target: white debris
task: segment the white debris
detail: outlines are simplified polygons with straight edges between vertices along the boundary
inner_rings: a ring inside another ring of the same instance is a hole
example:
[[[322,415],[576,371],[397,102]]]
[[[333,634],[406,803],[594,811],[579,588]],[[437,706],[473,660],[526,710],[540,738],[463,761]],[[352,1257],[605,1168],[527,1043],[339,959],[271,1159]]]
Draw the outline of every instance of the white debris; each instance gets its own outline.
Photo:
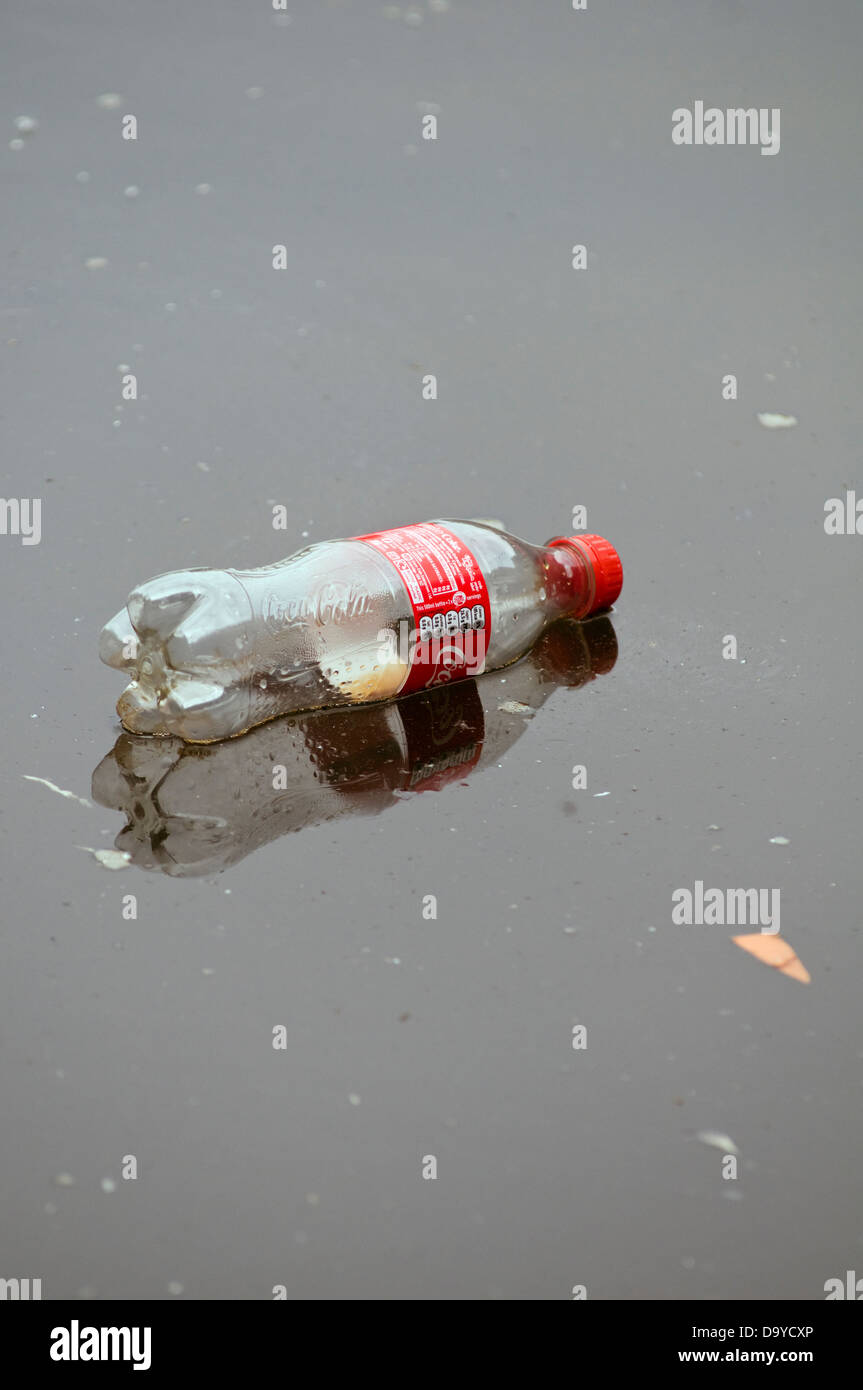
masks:
[[[74,800],[86,807],[91,808],[93,804],[85,798],[79,796],[73,792],[62,788],[47,779],[27,774],[23,774],[23,779],[46,786],[55,793],[65,798]]]
[[[796,426],[798,422],[796,417],[792,416],[766,412],[757,413],[757,419],[762,426],[769,429],[773,429],[790,428]]]
[[[22,134],[30,134],[35,132],[38,128],[38,120],[30,116],[22,115],[15,118],[14,124],[17,130]]]
[[[129,185],[124,190],[124,197],[131,199],[137,198],[140,194],[140,188],[135,185]]]
[[[109,265],[108,258],[98,257],[87,258],[84,263],[85,267],[89,270],[95,270],[105,268]]]
[[[790,840],[783,836],[776,836],[771,838],[769,842],[772,844],[785,846],[790,844]]]
[[[80,850],[91,853],[98,862],[108,870],[115,871],[126,868],[131,862],[131,855],[125,851],[98,849],[85,846],[75,846]]]
[[[69,1188],[75,1185],[75,1179],[69,1172],[61,1172],[56,1175],[54,1180],[56,1185],[59,1187]]]
[[[110,1194],[116,1191],[116,1181],[109,1177],[106,1177],[101,1180],[100,1185],[102,1191],[107,1194]]]
[[[740,1151],[735,1143],[726,1133],[709,1130],[702,1130],[697,1132],[696,1137],[700,1142],[708,1146],[716,1148],[727,1154],[739,1155]]]
[[[19,151],[23,149],[25,143],[23,139],[17,137],[9,140],[9,148],[14,151]]]
[[[194,192],[201,196],[207,196],[212,190],[212,185],[206,182],[202,182],[195,186]]]
[[[117,93],[103,93],[97,99],[97,104],[104,109],[116,109],[121,105],[123,99],[121,95]]]
[[[184,1286],[179,1281],[170,1281],[167,1285],[167,1292],[173,1296],[181,1296],[184,1290]]]
[[[502,712],[513,714],[532,715],[535,711],[531,706],[514,700],[510,700],[502,703],[498,706],[498,710]]]
[[[359,1106],[361,1103],[361,1097],[355,1093],[351,1093],[348,1097],[350,1104],[354,1106]]]

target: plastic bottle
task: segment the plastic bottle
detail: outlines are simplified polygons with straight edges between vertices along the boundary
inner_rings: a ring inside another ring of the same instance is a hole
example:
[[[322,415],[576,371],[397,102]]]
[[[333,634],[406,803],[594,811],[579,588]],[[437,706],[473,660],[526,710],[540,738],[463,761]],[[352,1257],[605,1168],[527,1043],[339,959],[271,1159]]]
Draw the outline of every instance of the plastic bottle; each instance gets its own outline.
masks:
[[[562,619],[549,627],[525,657],[501,672],[438,686],[403,699],[353,708],[303,712],[254,729],[245,738],[192,747],[178,738],[153,739],[123,733],[92,774],[92,795],[95,803],[121,811],[127,820],[115,841],[116,848],[131,854],[134,865],[177,878],[218,873],[281,836],[347,817],[377,815],[418,794],[438,791],[491,769],[493,775],[509,779],[499,767],[507,752],[530,726],[551,694],[564,687],[575,689],[612,670],[617,656],[617,640],[609,618],[601,616],[584,623]]]
[[[348,539],[313,544],[279,563],[250,570],[189,569],[161,575],[134,589],[120,613],[101,631],[100,658],[132,677],[116,708],[130,732],[178,736],[189,742],[209,742],[236,735],[280,715],[301,710],[383,700],[508,665],[531,647],[545,626],[562,615],[582,619],[613,604],[622,587],[622,567],[614,547],[597,535],[557,537],[544,546],[533,546],[487,521],[450,520],[422,523]]]

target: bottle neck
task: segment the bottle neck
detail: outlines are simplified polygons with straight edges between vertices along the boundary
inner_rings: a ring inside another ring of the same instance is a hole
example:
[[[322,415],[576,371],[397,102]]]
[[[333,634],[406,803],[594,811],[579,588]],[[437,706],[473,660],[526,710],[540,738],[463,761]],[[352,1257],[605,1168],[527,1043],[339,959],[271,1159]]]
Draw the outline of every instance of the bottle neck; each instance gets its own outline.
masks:
[[[545,550],[543,560],[546,594],[546,606],[550,616],[569,616],[580,620],[592,611],[596,589],[594,569],[586,547],[581,546],[576,537],[559,542]]]

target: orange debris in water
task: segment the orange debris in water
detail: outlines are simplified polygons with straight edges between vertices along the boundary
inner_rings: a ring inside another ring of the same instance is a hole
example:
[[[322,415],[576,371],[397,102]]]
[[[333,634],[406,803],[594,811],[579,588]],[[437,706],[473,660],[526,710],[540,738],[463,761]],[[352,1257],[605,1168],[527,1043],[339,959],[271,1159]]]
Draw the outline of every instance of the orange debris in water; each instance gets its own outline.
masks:
[[[762,962],[777,969],[782,973],[802,983],[810,983],[811,976],[791,946],[778,936],[759,933],[732,937],[733,942]]]

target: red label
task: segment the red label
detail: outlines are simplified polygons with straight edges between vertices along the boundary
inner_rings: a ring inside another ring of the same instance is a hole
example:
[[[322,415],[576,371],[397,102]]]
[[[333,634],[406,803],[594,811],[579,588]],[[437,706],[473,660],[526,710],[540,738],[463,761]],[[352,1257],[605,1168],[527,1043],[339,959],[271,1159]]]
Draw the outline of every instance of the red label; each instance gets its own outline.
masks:
[[[438,523],[422,523],[357,537],[376,548],[394,565],[406,588],[413,614],[412,632],[399,635],[399,652],[409,664],[408,674],[398,694],[404,694],[482,673],[490,637],[491,611],[486,582],[474,555],[456,535]]]

